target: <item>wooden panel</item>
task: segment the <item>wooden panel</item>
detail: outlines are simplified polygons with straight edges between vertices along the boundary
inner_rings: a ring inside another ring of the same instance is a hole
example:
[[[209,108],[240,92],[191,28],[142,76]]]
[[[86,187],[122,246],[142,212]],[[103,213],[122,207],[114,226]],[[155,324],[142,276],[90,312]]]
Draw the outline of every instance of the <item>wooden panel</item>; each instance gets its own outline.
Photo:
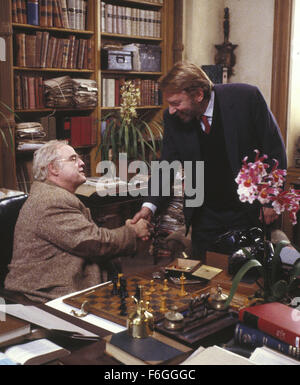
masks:
[[[0,37],[5,38],[6,48],[6,61],[0,61],[0,101],[11,108],[13,107],[13,81],[11,68],[13,60],[12,47],[11,9],[11,1],[1,0],[0,4],[1,8],[0,17]],[[14,125],[14,117],[12,112],[1,104],[0,105],[0,112],[5,115],[6,119],[0,114],[0,125],[5,134],[8,145],[7,147],[1,136],[0,143],[0,186],[13,189],[16,189],[15,155],[14,150],[14,144],[11,145],[11,137],[9,133],[9,126],[13,131]]]
[[[273,50],[272,80],[271,101],[271,109],[280,127],[285,143],[287,139],[287,121],[289,86],[290,45],[291,37],[292,10],[293,6],[293,0],[275,0],[274,25]]]

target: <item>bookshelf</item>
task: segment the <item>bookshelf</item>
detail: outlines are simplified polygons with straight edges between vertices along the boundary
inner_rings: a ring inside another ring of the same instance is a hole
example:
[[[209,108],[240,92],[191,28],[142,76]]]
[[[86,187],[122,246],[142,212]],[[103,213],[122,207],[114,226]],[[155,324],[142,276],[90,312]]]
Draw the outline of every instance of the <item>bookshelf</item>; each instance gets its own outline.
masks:
[[[62,24],[58,26],[53,13],[50,24],[39,16],[39,24],[35,26],[33,20],[16,19],[22,12],[14,9],[19,4],[23,4],[23,14],[30,1],[26,0],[0,0],[1,10],[0,21],[1,25],[0,36],[5,39],[6,51],[6,61],[0,61],[0,100],[8,106],[10,110],[4,109],[7,118],[15,131],[17,122],[39,122],[43,118],[50,116],[55,118],[57,138],[61,138],[67,133],[64,129],[65,118],[82,117],[91,117],[94,133],[94,141],[89,145],[76,145],[78,152],[85,156],[85,162],[89,163],[90,175],[96,175],[96,166],[99,159],[95,157],[97,146],[101,141],[100,124],[101,114],[112,109],[118,110],[119,106],[106,106],[102,104],[103,92],[103,78],[119,79],[123,78],[155,83],[173,64],[172,46],[173,42],[173,16],[174,0],[139,1],[133,0],[84,0],[86,16],[84,24],[78,23],[75,28],[66,27]],[[21,84],[28,84],[31,77],[31,86],[38,95],[38,88],[41,81],[45,90],[45,82],[65,76],[74,79],[79,78],[94,81],[98,89],[97,103],[91,106],[80,107],[72,105],[48,105],[45,100],[45,92],[40,101],[34,100],[30,105],[28,100],[24,102],[24,91]],[[124,71],[104,69],[101,60],[101,49],[108,43],[121,45],[136,44],[152,45],[161,49],[161,65],[159,71]],[[18,188],[19,169],[23,169],[23,178],[27,179],[27,189],[31,186],[30,166],[32,154],[6,148],[2,140],[0,147],[0,185],[9,188]],[[159,18],[158,27],[155,33],[152,25],[148,31],[132,33],[132,29],[124,31],[105,29],[107,24],[107,7],[116,10],[122,7],[128,11],[139,12],[143,15],[155,15]],[[70,65],[70,50],[67,61],[63,65],[62,52],[58,50],[59,44],[66,40],[73,41],[78,41],[79,46],[83,40],[85,47],[85,52],[89,51],[89,56],[82,56],[81,65]],[[30,47],[37,46],[37,35],[42,41],[41,46],[44,47],[43,40],[47,35],[48,49],[51,41],[56,41],[52,56],[44,59],[44,63],[37,62]],[[152,119],[160,114],[162,110],[162,105],[161,101],[155,104],[146,102],[139,106],[138,110],[147,112],[147,118]],[[6,121],[0,117],[0,123],[4,130],[8,130]],[[23,100],[20,104],[20,83]],[[48,2],[54,4],[62,1],[53,0]],[[44,5],[45,1],[39,1],[40,5]]]

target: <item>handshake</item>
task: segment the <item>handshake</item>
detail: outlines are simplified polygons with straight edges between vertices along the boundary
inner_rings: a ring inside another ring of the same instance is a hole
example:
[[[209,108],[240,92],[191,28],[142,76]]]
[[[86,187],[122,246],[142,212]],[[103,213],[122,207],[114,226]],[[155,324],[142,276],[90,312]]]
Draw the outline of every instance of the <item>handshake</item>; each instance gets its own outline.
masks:
[[[152,215],[150,214],[151,210],[147,208],[143,208],[131,219],[126,220],[126,226],[130,226],[136,233],[137,238],[139,238],[144,241],[148,241],[151,236],[153,232],[153,226],[150,222]]]

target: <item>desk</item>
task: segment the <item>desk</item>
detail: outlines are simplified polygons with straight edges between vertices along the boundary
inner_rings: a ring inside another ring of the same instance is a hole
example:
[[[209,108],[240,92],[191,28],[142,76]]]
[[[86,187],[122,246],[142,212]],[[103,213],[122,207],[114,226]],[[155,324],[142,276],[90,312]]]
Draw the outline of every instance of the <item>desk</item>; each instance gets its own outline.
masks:
[[[58,338],[52,342],[64,347],[71,351],[71,355],[60,359],[59,363],[68,365],[71,364],[90,365],[94,364],[101,365],[115,365],[120,363],[104,353],[105,348],[105,344],[102,338],[109,334],[123,330],[124,330],[124,327],[113,323],[109,321],[104,320],[90,314],[83,318],[78,318],[70,314],[71,306],[63,303],[64,296],[60,298],[44,304],[38,304],[34,303],[34,305],[47,312],[61,318],[74,324],[97,335],[101,338],[98,342],[90,342],[68,341]],[[227,328],[222,334],[222,330],[211,337],[205,340],[203,346],[209,346],[214,344],[225,343],[233,336],[233,328]],[[193,291],[193,287],[199,289],[199,285],[192,285],[187,288],[188,291]],[[224,283],[226,279],[232,279],[224,273],[221,278]],[[203,286],[204,289],[212,285],[209,283]],[[153,270],[149,271],[145,274],[150,274]],[[255,291],[256,287],[253,287],[253,291]],[[93,289],[92,287],[87,290]],[[74,295],[75,293],[69,294]]]

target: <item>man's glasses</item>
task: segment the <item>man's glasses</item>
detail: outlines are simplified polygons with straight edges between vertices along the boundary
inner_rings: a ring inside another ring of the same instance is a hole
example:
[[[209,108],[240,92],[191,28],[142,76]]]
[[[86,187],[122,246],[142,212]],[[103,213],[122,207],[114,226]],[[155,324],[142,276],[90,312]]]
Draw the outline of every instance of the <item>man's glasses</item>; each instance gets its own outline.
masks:
[[[78,163],[80,159],[81,160],[82,160],[82,156],[81,156],[77,154],[73,154],[75,155],[72,155],[68,158],[64,158],[56,160],[58,161],[69,162]]]

